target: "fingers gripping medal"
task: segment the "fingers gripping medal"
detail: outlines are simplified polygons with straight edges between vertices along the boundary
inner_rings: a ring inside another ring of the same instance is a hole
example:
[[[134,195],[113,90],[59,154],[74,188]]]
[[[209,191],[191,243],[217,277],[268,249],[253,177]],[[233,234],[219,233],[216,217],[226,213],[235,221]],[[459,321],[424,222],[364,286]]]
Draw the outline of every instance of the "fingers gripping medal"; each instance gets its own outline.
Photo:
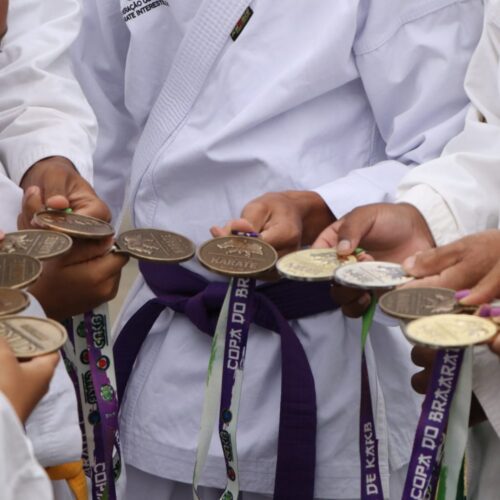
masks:
[[[237,500],[239,495],[239,476],[236,437],[236,433],[247,340],[251,317],[252,300],[255,287],[255,277],[273,268],[277,259],[277,254],[273,248],[252,234],[217,238],[202,245],[198,252],[198,258],[204,266],[218,273],[231,277],[228,290],[214,336],[207,378],[207,386],[196,462],[193,480],[193,491],[195,498],[199,499],[198,484],[207,455],[213,427],[217,416],[217,402],[219,406],[219,435],[226,464],[227,484],[220,500]]]

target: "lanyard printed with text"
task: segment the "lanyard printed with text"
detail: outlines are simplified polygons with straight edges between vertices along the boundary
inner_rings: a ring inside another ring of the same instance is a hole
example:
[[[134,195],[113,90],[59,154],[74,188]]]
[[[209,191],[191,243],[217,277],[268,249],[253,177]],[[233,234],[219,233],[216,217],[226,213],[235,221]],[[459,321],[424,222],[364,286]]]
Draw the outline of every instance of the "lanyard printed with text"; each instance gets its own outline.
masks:
[[[417,429],[403,494],[404,499],[413,499],[417,500],[429,498],[434,498],[436,483],[433,479],[439,466],[439,457],[438,453],[442,448],[445,433],[451,406],[458,380],[464,354],[463,349],[447,349],[438,351],[433,368],[431,381],[423,403],[422,410]]]
[[[226,465],[227,485],[219,500],[237,500],[239,495],[239,476],[236,439],[237,425],[242,386],[244,365],[250,320],[250,311],[256,279],[235,277],[230,280],[226,296],[213,339],[207,379],[207,385],[197,457],[193,480],[193,494],[195,499],[199,500],[198,483],[205,462],[216,417],[215,402],[219,405],[219,435]],[[218,389],[220,395],[215,396],[214,392]],[[245,236],[258,236],[246,233]]]
[[[363,316],[362,323],[362,355],[361,378],[361,390],[359,439],[361,466],[361,499],[380,500],[384,500],[378,457],[378,442],[371,398],[371,394],[365,352],[365,347],[366,343],[377,305],[377,300],[375,296],[372,296],[370,307]]]
[[[85,430],[85,439],[88,458],[88,468],[92,482],[92,500],[116,500],[116,484],[121,472],[121,459],[118,426],[118,406],[112,349],[109,330],[108,307],[106,303],[95,310],[73,318],[74,329],[73,334],[75,354],[74,358],[78,379],[81,408]]]

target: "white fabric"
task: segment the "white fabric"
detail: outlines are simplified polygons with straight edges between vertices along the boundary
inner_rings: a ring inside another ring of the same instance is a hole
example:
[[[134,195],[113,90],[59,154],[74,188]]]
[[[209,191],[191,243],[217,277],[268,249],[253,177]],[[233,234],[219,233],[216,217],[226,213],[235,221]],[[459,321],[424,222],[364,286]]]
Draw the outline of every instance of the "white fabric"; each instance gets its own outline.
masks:
[[[24,433],[22,425],[6,397],[0,391],[0,497],[4,500],[52,500],[53,496],[50,482],[45,472],[35,458],[31,444]]]
[[[235,43],[229,37],[186,118],[168,138],[161,123],[153,133],[163,135],[164,144],[147,166],[137,154],[133,168],[146,170],[131,188],[135,225],[165,228],[185,234],[198,244],[209,237],[208,227],[238,216],[245,203],[267,191],[317,188],[338,217],[361,203],[390,199],[397,183],[411,165],[438,156],[447,140],[463,126],[465,103],[462,85],[466,64],[479,36],[482,16],[481,1],[429,0],[316,1],[296,0],[287,3],[256,0],[251,4],[255,14]],[[96,158],[96,188],[111,206],[116,220],[121,208],[127,180],[137,174],[131,171],[132,155],[149,114],[199,6],[199,0],[151,2],[149,9],[135,8],[138,2],[85,1],[83,28],[74,55],[80,80],[98,116],[100,131]],[[124,452],[127,463],[155,475],[187,483],[191,481],[211,339],[197,331],[185,317],[166,311],[155,325],[142,350],[123,404],[121,419]],[[340,499],[359,496],[358,432],[360,324],[335,313],[292,322],[306,350],[316,379],[319,421],[316,496],[328,498],[333,490]],[[280,388],[279,337],[254,326],[250,332],[238,440],[242,489],[269,495],[273,489]],[[408,461],[420,400],[408,390],[411,371],[408,346],[398,330],[375,326],[368,356],[374,379],[375,404],[381,440],[382,472],[387,483],[389,472],[403,466]],[[202,485],[221,487],[225,483],[224,466],[219,443],[214,438]],[[153,294],[139,279],[129,296],[119,326]],[[186,266],[213,279],[219,279],[192,261]],[[166,118],[177,110],[173,99],[172,108],[162,110]],[[199,46],[197,55],[202,59],[208,47]],[[179,90],[179,101],[190,93]]]
[[[82,96],[80,88],[73,76],[67,50],[78,33],[80,18],[80,0],[51,0],[46,2],[35,0],[16,0],[9,3],[8,31],[2,42],[0,58],[0,162],[5,165],[12,180],[19,183],[27,169],[37,161],[50,156],[59,155],[70,159],[84,177],[91,181],[92,175],[92,156],[97,132],[92,111]]]

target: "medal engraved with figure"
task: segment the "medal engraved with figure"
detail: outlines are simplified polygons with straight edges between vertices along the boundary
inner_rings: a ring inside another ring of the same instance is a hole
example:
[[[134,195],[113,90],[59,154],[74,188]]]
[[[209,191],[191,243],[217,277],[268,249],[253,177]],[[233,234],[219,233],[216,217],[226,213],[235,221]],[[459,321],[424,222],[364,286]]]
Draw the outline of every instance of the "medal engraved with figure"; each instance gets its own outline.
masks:
[[[23,291],[6,288],[0,288],[0,316],[9,315],[14,314],[21,311],[25,309],[29,306],[30,300],[28,295]]]
[[[338,267],[347,263],[357,262],[355,256],[339,257],[335,249],[329,248],[327,249],[306,249],[291,253],[279,259],[276,265],[278,272],[286,278],[299,281],[331,281],[335,271]]]
[[[374,289],[378,289],[391,288],[405,284],[415,278],[408,276],[400,265],[388,262],[373,262],[359,262],[352,264],[347,264],[338,268],[335,272],[334,279],[341,284],[350,287],[369,290]]]
[[[195,253],[195,246],[189,239],[179,234],[167,231],[152,229],[135,229],[123,233],[119,235],[116,242],[116,246],[119,252],[126,253],[140,260],[144,260],[171,263],[178,263],[186,261],[192,258]]]
[[[0,254],[0,287],[5,288],[22,288],[27,286],[36,280],[40,275],[42,271],[42,267],[41,262],[31,256],[19,254]]]
[[[66,253],[72,247],[72,241],[70,237],[60,232],[41,230],[25,230],[6,234],[4,238],[0,243],[0,253],[5,253],[9,254],[14,253],[28,255],[37,259],[42,260],[52,258]]]
[[[225,237],[215,238],[204,243],[198,250],[197,256],[202,265],[213,272],[227,276],[255,277],[271,269],[275,266],[277,259],[277,254],[272,246],[257,238],[244,236],[229,236]]]
[[[497,326],[490,320],[475,316],[444,314],[442,315],[430,316],[417,319],[406,325],[403,330],[406,336],[411,342],[428,347],[437,348],[462,348],[488,341],[497,333]]]
[[[61,348],[67,340],[67,334],[65,329],[61,324],[51,320],[33,317],[13,316],[5,316],[0,318],[0,336],[6,340],[17,358],[30,358],[54,352]]]
[[[380,308],[387,314],[391,316],[403,319],[416,319],[421,317],[439,314],[444,314],[459,313],[461,309],[455,298],[455,291],[450,289],[440,288],[409,288],[407,289],[395,290],[387,293],[382,296],[379,301]]]
[[[63,211],[47,210],[35,214],[34,221],[42,227],[50,229],[55,231],[59,231],[75,238],[88,239],[100,239],[111,236],[115,233],[112,226],[106,222],[92,217],[78,214],[72,212],[68,213]]]

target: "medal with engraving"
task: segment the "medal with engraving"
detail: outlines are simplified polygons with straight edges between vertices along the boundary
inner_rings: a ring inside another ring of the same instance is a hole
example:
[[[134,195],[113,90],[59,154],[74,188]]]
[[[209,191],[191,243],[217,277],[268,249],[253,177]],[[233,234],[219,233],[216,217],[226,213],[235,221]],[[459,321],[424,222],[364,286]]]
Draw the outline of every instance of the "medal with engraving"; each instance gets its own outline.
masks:
[[[400,265],[388,262],[356,262],[358,263],[348,264],[341,266],[335,271],[334,276],[335,281],[342,285],[349,287],[369,290],[391,288],[405,284],[415,278],[408,276]]]
[[[100,239],[114,235],[114,230],[112,226],[106,222],[92,217],[69,212],[53,210],[47,210],[36,213],[33,220],[42,227],[50,229],[55,231],[59,231],[75,238],[90,239]]]
[[[195,253],[195,245],[187,238],[181,235],[172,232],[154,229],[135,229],[123,233],[119,235],[116,241],[114,251],[118,253],[125,253],[134,257],[140,260],[144,260],[162,262],[174,264],[186,261],[192,258]]]
[[[428,347],[437,348],[462,348],[488,341],[497,333],[497,326],[490,320],[475,316],[463,315],[444,314],[440,315],[424,317],[413,321],[406,326],[403,330],[406,336],[411,342]]]
[[[30,302],[29,296],[25,292],[8,288],[0,288],[0,316],[9,315],[17,313],[25,309],[29,306]]]
[[[306,249],[291,253],[279,259],[276,265],[278,272],[284,277],[292,280],[303,281],[331,281],[335,271],[338,267],[347,263],[352,263],[356,262],[355,256],[339,257],[335,249],[329,248],[327,249]]]
[[[37,259],[42,260],[52,258],[66,253],[72,247],[72,241],[70,237],[60,232],[44,230],[23,230],[21,231],[6,234],[4,238],[0,243],[0,253],[12,254],[11,253],[28,255]]]
[[[385,294],[379,299],[380,308],[388,315],[401,319],[416,319],[421,317],[439,314],[445,314],[460,313],[462,309],[455,299],[455,291],[450,289],[442,288],[410,288],[391,291]]]
[[[67,340],[67,336],[65,328],[59,323],[52,320],[32,317],[14,316],[5,316],[0,318],[0,336],[6,340],[17,358],[30,358],[54,352],[61,348]]]
[[[277,259],[277,254],[272,246],[255,237],[239,236],[229,236],[223,237],[215,238],[206,242],[198,249],[197,256],[202,265],[213,272],[226,276],[255,277],[271,269],[275,266]]]
[[[40,261],[27,255],[13,254],[0,254],[0,287],[5,288],[24,288],[36,280],[40,275],[42,271],[42,266]]]

